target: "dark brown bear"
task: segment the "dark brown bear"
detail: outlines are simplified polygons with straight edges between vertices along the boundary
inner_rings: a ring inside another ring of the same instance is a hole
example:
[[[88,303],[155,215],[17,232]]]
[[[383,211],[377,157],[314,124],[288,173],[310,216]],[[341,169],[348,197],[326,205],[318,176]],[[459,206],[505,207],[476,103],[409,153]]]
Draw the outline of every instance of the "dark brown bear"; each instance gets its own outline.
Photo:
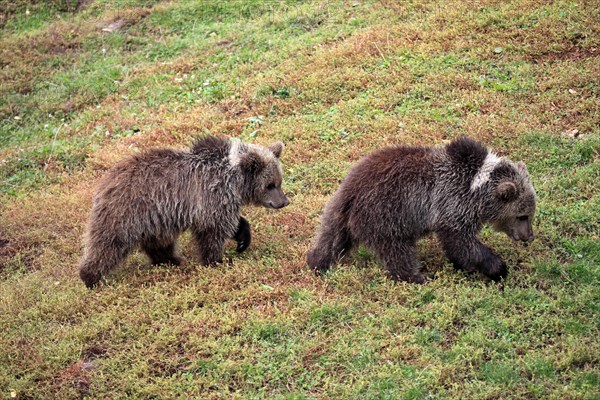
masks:
[[[395,280],[422,283],[426,280],[419,270],[415,244],[419,238],[431,232],[436,233],[447,256],[456,267],[468,271],[478,271],[496,281],[507,275],[506,265],[494,252],[480,242],[476,236],[485,222],[516,240],[533,241],[532,224],[536,204],[535,193],[524,164],[501,158],[488,151],[484,145],[464,137],[455,140],[443,148],[408,147],[403,146],[380,149],[367,156],[352,168],[325,209],[319,233],[307,258],[308,264],[317,272],[324,272],[359,243],[373,250]]]
[[[95,194],[87,231],[84,254],[80,264],[80,277],[88,287],[92,287],[108,272],[117,266],[136,246],[140,246],[154,264],[169,263],[178,265],[181,261],[176,252],[175,241],[184,230],[191,229],[198,247],[201,264],[208,265],[222,261],[225,240],[232,237],[238,241],[238,251],[244,251],[250,241],[250,224],[240,216],[241,205],[254,204],[276,209],[286,206],[289,202],[282,190],[282,170],[278,159],[284,147],[280,141],[269,148],[211,136],[198,140],[189,151],[170,149],[156,149],[125,159],[107,173],[101,182]]]

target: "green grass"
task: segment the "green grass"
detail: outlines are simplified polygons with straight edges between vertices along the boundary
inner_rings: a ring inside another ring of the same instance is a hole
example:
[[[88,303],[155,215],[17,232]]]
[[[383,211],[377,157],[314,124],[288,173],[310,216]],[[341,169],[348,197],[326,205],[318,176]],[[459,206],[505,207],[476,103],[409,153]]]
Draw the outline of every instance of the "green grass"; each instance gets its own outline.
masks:
[[[526,1],[462,3],[445,0],[416,2],[374,1],[173,1],[109,0],[0,2],[0,278],[0,398],[65,398],[476,399],[510,398],[599,399],[600,209],[600,12],[594,1]],[[434,239],[422,240],[419,250],[425,272],[435,277],[425,286],[392,283],[366,248],[322,278],[313,276],[304,261],[322,209],[352,164],[370,150],[397,143],[438,145],[460,134],[480,139],[502,154],[527,163],[538,197],[535,240],[527,249],[486,228],[481,236],[510,266],[509,276],[500,286],[451,268]],[[183,267],[149,267],[144,256],[136,252],[95,291],[86,290],[77,276],[77,263],[93,188],[101,174],[122,157],[153,146],[187,146],[197,134],[223,134],[262,144],[284,140],[284,187],[293,204],[277,212],[252,208],[243,211],[253,226],[253,244],[242,256],[228,248],[229,263],[214,269],[200,267],[188,234],[180,246],[188,261]]]

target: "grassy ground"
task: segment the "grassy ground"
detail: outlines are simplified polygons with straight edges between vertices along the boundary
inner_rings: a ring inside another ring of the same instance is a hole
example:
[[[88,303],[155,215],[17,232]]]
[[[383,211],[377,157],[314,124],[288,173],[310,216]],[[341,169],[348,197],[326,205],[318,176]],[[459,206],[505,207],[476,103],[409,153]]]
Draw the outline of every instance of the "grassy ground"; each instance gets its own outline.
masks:
[[[600,10],[595,1],[490,0],[476,1],[250,1],[54,0],[0,1],[0,398],[231,398],[502,399],[509,398],[600,399],[600,269],[600,83]],[[428,285],[393,284],[366,250],[322,279],[307,270],[304,259],[323,207],[354,160],[377,147],[398,143],[433,145],[464,134],[483,140],[497,151],[527,163],[539,196],[535,242],[527,248],[517,247],[505,236],[485,229],[482,236],[510,265],[510,275],[501,287],[452,269],[432,239],[423,240],[420,251],[426,271],[436,276]],[[285,187],[293,204],[277,213],[251,207],[244,212],[253,225],[254,242],[247,252],[216,269],[201,268],[187,235],[180,246],[189,263],[182,268],[151,267],[137,252],[97,290],[87,291],[77,277],[76,267],[94,183],[117,159],[152,146],[187,146],[196,135],[212,132],[263,144],[284,140]]]

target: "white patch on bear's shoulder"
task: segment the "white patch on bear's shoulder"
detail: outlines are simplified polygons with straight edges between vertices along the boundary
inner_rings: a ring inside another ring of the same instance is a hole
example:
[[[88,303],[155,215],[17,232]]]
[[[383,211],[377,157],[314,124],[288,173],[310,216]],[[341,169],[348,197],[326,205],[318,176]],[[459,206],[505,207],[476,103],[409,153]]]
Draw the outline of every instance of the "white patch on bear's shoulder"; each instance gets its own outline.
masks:
[[[254,153],[258,155],[268,162],[269,161],[275,160],[275,156],[269,149],[259,145],[247,143],[244,143],[239,140],[234,138],[231,141],[228,157],[230,165],[235,167],[235,166],[239,165],[244,155],[250,152]]]
[[[228,156],[229,160],[231,166],[236,166],[240,163],[241,157],[240,151],[242,142],[239,140],[233,140],[232,138],[231,142]]]
[[[471,191],[473,191],[485,184],[489,179],[493,171],[500,162],[502,160],[496,154],[489,152],[486,157],[483,163],[478,172],[473,179],[471,186]]]

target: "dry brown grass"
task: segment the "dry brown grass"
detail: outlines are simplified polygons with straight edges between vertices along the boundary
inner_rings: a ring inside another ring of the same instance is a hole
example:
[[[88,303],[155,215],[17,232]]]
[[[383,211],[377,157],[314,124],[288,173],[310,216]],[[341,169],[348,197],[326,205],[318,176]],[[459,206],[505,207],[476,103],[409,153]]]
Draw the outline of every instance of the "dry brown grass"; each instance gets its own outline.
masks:
[[[597,348],[597,268],[598,152],[600,49],[598,13],[592,1],[574,2],[519,1],[431,2],[408,4],[388,1],[347,3],[315,2],[227,19],[232,3],[226,3],[216,23],[201,13],[190,23],[189,13],[203,11],[185,2],[135,3],[116,12],[109,3],[88,2],[75,13],[42,21],[38,27],[10,28],[0,36],[2,115],[0,171],[5,182],[0,200],[0,320],[6,331],[0,338],[0,389],[5,396],[13,389],[20,398],[200,397],[205,398],[594,398],[598,392],[598,366],[591,356]],[[502,154],[527,161],[539,194],[538,240],[526,249],[517,249],[504,238],[486,231],[483,238],[512,266],[503,290],[450,268],[435,241],[425,239],[420,248],[425,270],[436,278],[423,287],[391,283],[370,254],[360,251],[324,278],[314,276],[305,266],[305,256],[323,207],[352,163],[373,149],[398,143],[436,145],[463,134],[483,140]],[[76,267],[92,192],[100,176],[120,158],[151,147],[186,147],[197,134],[223,134],[263,144],[284,140],[285,184],[293,204],[277,212],[254,208],[243,210],[253,227],[253,243],[247,253],[236,255],[229,244],[226,264],[216,269],[200,267],[188,234],[182,238],[181,249],[188,262],[180,268],[149,267],[143,255],[135,252],[98,290],[87,291],[78,279]],[[118,80],[110,91],[111,80],[93,73],[113,69]],[[45,84],[65,88],[59,97],[41,89]],[[575,128],[581,135],[572,140],[564,133]],[[115,22],[115,33],[101,30]],[[261,115],[262,125],[249,120]]]

